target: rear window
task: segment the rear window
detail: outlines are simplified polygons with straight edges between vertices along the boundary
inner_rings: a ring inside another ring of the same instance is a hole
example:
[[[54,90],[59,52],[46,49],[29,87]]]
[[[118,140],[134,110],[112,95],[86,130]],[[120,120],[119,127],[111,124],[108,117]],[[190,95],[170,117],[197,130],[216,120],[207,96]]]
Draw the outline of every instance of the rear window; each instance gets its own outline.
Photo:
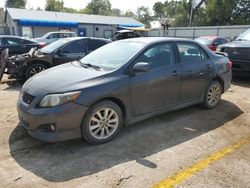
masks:
[[[106,44],[107,44],[107,42],[102,40],[90,39],[89,42],[89,47],[88,45],[89,52],[93,51],[102,46]]]

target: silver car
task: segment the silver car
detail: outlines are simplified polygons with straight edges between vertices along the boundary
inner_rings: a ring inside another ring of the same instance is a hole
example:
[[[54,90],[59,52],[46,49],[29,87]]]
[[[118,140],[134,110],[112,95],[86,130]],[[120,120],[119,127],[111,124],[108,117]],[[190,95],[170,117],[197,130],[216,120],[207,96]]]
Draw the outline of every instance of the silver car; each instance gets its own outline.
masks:
[[[43,37],[38,38],[34,38],[34,40],[38,42],[42,42],[48,44],[49,44],[59,39],[64,38],[72,37],[76,37],[76,34],[73,32],[61,31],[59,32],[49,32],[42,36]]]

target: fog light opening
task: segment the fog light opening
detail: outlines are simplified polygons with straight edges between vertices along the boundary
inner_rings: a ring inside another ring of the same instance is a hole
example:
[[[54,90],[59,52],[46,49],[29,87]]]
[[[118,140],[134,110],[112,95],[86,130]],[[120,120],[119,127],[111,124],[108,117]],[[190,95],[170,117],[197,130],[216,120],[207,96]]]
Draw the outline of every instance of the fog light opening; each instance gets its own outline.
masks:
[[[55,132],[56,128],[57,127],[53,124],[51,124],[50,127],[51,131],[54,132]]]

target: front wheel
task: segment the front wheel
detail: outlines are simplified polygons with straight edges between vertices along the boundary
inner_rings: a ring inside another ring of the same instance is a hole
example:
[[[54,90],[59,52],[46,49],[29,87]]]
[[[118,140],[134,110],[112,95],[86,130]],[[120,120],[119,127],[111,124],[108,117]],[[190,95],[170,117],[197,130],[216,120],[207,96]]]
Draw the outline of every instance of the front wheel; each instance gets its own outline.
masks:
[[[214,108],[215,107],[216,107],[220,100],[222,92],[222,86],[220,82],[216,80],[215,80],[211,82],[208,87],[205,94],[203,105],[203,107],[210,109]]]
[[[111,101],[102,101],[92,106],[88,111],[82,122],[82,135],[85,140],[91,143],[96,144],[103,143],[111,140],[119,133],[121,128],[123,124],[123,117],[122,112],[119,106],[113,102]]]
[[[33,76],[47,69],[48,67],[45,65],[41,63],[36,63],[29,65],[26,70],[26,79],[28,79]]]

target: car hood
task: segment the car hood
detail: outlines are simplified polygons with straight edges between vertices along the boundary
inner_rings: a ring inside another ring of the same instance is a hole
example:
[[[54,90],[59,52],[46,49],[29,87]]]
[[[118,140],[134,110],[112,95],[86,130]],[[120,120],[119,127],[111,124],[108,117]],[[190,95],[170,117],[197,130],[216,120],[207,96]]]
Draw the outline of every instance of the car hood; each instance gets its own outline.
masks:
[[[23,86],[22,90],[32,95],[38,96],[39,95],[44,95],[50,93],[58,93],[77,90],[83,89],[84,87],[88,87],[96,84],[100,80],[109,72],[105,71],[98,71],[90,67],[86,68],[82,67],[79,62],[73,62],[67,63],[62,65],[51,68],[36,75],[27,80]]]
[[[234,42],[226,43],[225,44],[218,46],[221,47],[230,47],[234,48],[235,47],[250,48],[250,41],[232,41]]]

